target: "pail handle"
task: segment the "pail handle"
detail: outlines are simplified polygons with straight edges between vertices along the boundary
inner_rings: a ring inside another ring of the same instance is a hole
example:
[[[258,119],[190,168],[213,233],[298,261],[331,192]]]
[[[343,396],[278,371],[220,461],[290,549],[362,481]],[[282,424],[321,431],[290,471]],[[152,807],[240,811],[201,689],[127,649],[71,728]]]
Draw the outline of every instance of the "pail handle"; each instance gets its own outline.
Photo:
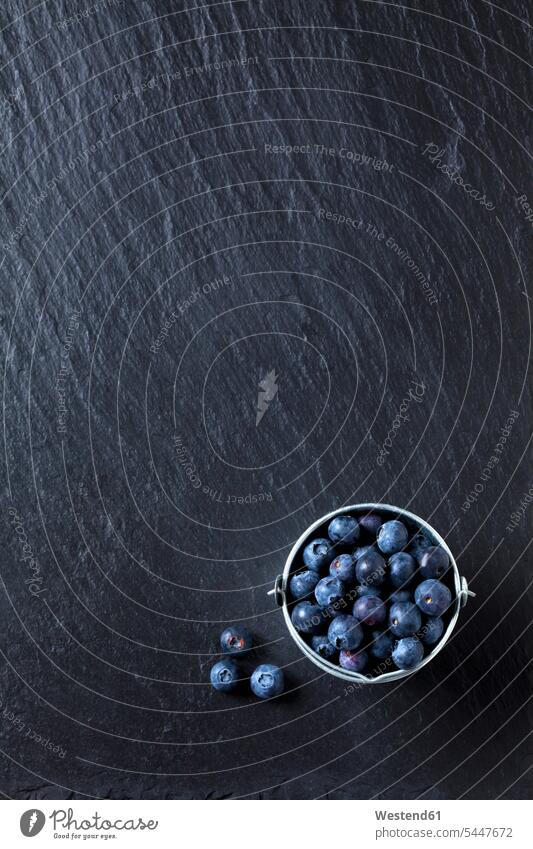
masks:
[[[459,594],[461,608],[464,608],[467,602],[469,597],[475,597],[477,594],[468,589],[467,579],[462,576],[460,580],[461,584],[461,588]]]
[[[278,575],[275,580],[274,588],[268,591],[267,595],[273,595],[278,606],[283,606],[284,600],[284,595],[282,587],[282,575]]]

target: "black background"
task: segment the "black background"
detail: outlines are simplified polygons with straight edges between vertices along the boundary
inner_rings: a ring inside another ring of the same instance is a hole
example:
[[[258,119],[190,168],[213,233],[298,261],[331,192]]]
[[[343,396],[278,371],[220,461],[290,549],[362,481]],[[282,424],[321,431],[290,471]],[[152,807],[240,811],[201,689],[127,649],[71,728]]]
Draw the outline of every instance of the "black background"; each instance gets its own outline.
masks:
[[[530,571],[528,567],[531,397],[527,381],[531,339],[530,300],[525,292],[532,224],[517,200],[530,186],[529,35],[527,4],[475,2],[232,2],[194,8],[137,0],[125,3],[2,3],[1,86],[3,439],[1,750],[3,795],[18,798],[310,798],[523,798],[531,788]],[[445,536],[477,597],[464,610],[449,645],[427,669],[400,683],[349,691],[298,653],[268,592],[294,541],[313,520],[342,504],[384,501],[414,510]],[[248,663],[270,661],[284,666],[288,693],[270,702],[214,693],[207,682],[223,626],[245,620],[260,646]],[[413,381],[425,388],[394,435],[382,465],[377,458]],[[275,368],[279,391],[256,428],[257,383]],[[362,221],[358,228],[324,216],[327,211]],[[275,153],[268,145],[304,145],[301,152]],[[447,173],[423,151],[434,144]],[[501,433],[512,411],[519,413],[502,443]],[[450,180],[458,173],[478,196]],[[30,555],[39,581],[31,592]],[[499,442],[498,463],[483,473]],[[57,429],[63,399],[65,432]]]

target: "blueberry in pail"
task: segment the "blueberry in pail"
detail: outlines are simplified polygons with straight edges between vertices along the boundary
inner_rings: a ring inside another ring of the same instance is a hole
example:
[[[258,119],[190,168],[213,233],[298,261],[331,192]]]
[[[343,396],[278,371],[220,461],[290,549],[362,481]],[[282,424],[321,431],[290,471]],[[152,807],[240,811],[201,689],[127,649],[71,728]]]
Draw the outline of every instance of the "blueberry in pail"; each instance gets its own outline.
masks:
[[[414,597],[413,593],[408,590],[405,590],[394,590],[387,599],[392,604],[398,602],[414,602]]]
[[[352,553],[352,556],[355,564],[359,558],[371,551],[379,553],[377,546],[373,545],[365,545],[363,546],[359,546],[354,549]]]
[[[312,595],[317,584],[320,579],[319,574],[313,570],[304,570],[293,575],[290,582],[290,588],[293,598],[298,599]]]
[[[320,580],[316,586],[315,591],[315,598],[322,609],[334,605],[343,598],[345,591],[344,584],[337,578],[331,577],[327,577]]]
[[[420,572],[423,578],[427,579],[432,578],[441,578],[445,573],[449,567],[450,563],[448,555],[442,547],[438,546],[433,546],[425,549],[420,556]]]
[[[406,546],[409,536],[408,531],[404,524],[397,520],[386,521],[380,528],[377,537],[377,543],[380,550],[385,554],[393,554],[400,551]]]
[[[322,657],[328,660],[333,659],[336,655],[338,650],[330,643],[326,635],[314,635],[311,640],[311,645],[314,651]]]
[[[412,636],[420,629],[422,622],[420,611],[415,604],[408,602],[396,602],[390,607],[389,624],[390,632],[396,637],[403,637]]]
[[[427,548],[433,547],[433,543],[424,531],[418,531],[413,537],[409,545],[410,552],[417,561],[420,562],[422,556]]]
[[[366,531],[370,535],[375,537],[383,523],[382,517],[375,513],[370,512],[359,517],[359,524],[363,531]]]
[[[432,646],[439,642],[444,630],[444,623],[442,617],[428,617],[426,621],[418,633],[418,637],[425,646]]]
[[[347,515],[342,515],[333,519],[328,526],[328,535],[334,544],[348,546],[353,545],[359,539],[360,533],[359,523],[354,517]]]
[[[422,644],[415,636],[411,636],[400,639],[395,645],[392,652],[392,658],[394,662],[399,669],[411,669],[418,665],[422,660],[424,656],[424,649]]]
[[[381,586],[385,582],[386,568],[385,560],[377,551],[369,551],[357,560],[355,569],[357,579],[361,585]]]
[[[390,634],[386,631],[372,631],[370,636],[371,640],[367,648],[374,657],[380,660],[388,659],[391,656],[394,644],[394,640]]]
[[[363,638],[363,632],[359,623],[353,616],[344,614],[335,618],[331,623],[328,630],[328,639],[336,648],[340,650],[344,649],[353,650],[359,646]]]
[[[344,582],[353,582],[355,573],[355,563],[353,555],[347,554],[339,554],[331,563],[329,569],[331,577],[335,577]]]
[[[387,612],[385,603],[376,595],[363,595],[355,601],[352,612],[354,617],[363,625],[371,627],[379,626],[384,624],[387,618]]]
[[[319,538],[309,543],[305,548],[303,552],[303,556],[304,564],[310,569],[320,571],[329,565],[335,554],[332,544],[328,539]]]
[[[355,592],[357,596],[369,596],[374,595],[381,599],[381,592],[382,588],[378,586],[368,585],[359,585],[355,587]]]
[[[368,655],[366,651],[362,650],[357,651],[345,650],[341,650],[339,657],[339,665],[343,668],[352,672],[361,673],[366,667],[368,663]]]
[[[389,560],[389,576],[392,586],[399,589],[403,588],[410,582],[414,575],[417,567],[415,560],[412,556],[406,552],[399,552],[392,555]]]
[[[322,628],[324,620],[324,616],[322,610],[318,605],[311,602],[304,601],[297,604],[294,608],[291,615],[291,620],[296,630],[306,634],[317,634]]]
[[[451,604],[451,593],[447,586],[441,582],[435,579],[428,579],[419,584],[415,591],[415,602],[423,613],[433,616],[442,616]]]

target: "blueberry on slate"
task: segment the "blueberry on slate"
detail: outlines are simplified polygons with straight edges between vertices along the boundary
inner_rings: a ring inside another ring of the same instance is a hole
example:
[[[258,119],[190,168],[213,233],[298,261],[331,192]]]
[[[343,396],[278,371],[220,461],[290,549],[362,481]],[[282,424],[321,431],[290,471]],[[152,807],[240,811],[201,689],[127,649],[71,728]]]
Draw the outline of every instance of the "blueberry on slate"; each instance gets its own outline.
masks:
[[[345,588],[343,584],[338,578],[332,577],[327,577],[320,580],[316,586],[315,591],[315,597],[320,607],[327,607],[334,604],[342,599],[345,592]]]
[[[388,600],[393,604],[397,602],[414,602],[414,597],[412,592],[408,590],[396,590],[391,593]]]
[[[348,554],[339,554],[331,563],[329,569],[331,577],[335,577],[344,582],[353,582],[354,578],[354,559],[352,555]]]
[[[389,575],[391,584],[396,588],[400,588],[409,583],[416,570],[416,563],[413,557],[409,554],[405,552],[400,552],[392,555],[389,560]]]
[[[406,546],[409,537],[407,529],[403,523],[397,520],[391,520],[383,524],[379,530],[377,538],[377,543],[380,550],[386,554],[392,554],[398,552]]]
[[[311,643],[313,650],[323,658],[330,660],[336,655],[337,649],[329,641],[326,635],[318,635],[312,637]]]
[[[295,599],[303,598],[312,594],[319,579],[319,574],[313,570],[306,570],[297,573],[292,576],[290,583],[290,587],[292,595]]]
[[[415,604],[408,602],[398,602],[391,605],[389,616],[389,627],[392,634],[397,638],[412,636],[420,629],[422,622],[420,611]]]
[[[429,617],[423,625],[418,634],[418,636],[422,643],[427,646],[434,646],[440,639],[444,630],[444,621],[439,617]]]
[[[270,664],[262,664],[255,669],[251,677],[251,688],[254,694],[260,698],[265,699],[273,697],[282,693],[284,688],[284,678],[283,671],[277,666]]]
[[[333,518],[328,527],[328,535],[333,542],[338,545],[345,545],[347,546],[355,544],[359,538],[360,532],[358,520],[352,516],[346,515],[341,515]]]
[[[384,583],[386,571],[385,562],[382,556],[377,551],[370,551],[357,560],[356,565],[356,577],[360,584],[367,585],[379,586]]]
[[[397,667],[405,670],[414,668],[421,662],[424,656],[424,650],[421,642],[415,636],[411,636],[400,639],[395,645],[392,652],[392,658]]]
[[[392,636],[387,631],[373,631],[371,634],[371,642],[368,647],[371,653],[376,659],[383,660],[391,656],[394,643]]]
[[[341,650],[339,657],[339,665],[346,670],[359,673],[363,671],[367,665],[368,661],[368,656],[365,650],[356,651],[348,650]]]
[[[246,627],[239,625],[232,625],[223,631],[220,638],[220,644],[223,651],[232,654],[242,653],[248,651],[252,646],[252,636],[250,632]]]
[[[304,549],[303,554],[303,559],[306,566],[310,569],[319,571],[328,566],[335,553],[330,541],[322,538],[318,538],[309,543]]]
[[[359,523],[362,529],[372,536],[376,536],[380,528],[383,523],[383,519],[377,514],[370,512],[359,518]]]
[[[451,593],[447,586],[435,579],[428,579],[419,584],[415,591],[415,602],[423,613],[432,616],[441,616],[451,604]]]
[[[322,611],[318,605],[308,601],[304,601],[296,604],[291,613],[291,621],[296,630],[302,633],[309,634],[315,634],[322,629],[324,623],[324,619]]]
[[[420,572],[424,579],[435,578],[441,578],[450,566],[449,556],[443,548],[439,546],[432,546],[425,549],[420,556]]]
[[[237,664],[231,658],[226,658],[216,663],[212,668],[210,672],[210,680],[213,687],[218,691],[225,693],[233,691],[237,686],[238,681],[240,677]]]
[[[328,639],[337,649],[341,650],[345,649],[350,650],[356,649],[360,644],[363,638],[363,632],[361,627],[357,620],[352,616],[343,614],[335,618],[331,623],[328,630]]]
[[[381,625],[385,623],[387,616],[386,606],[378,596],[371,595],[362,596],[355,601],[353,608],[353,615],[361,624],[373,627]]]

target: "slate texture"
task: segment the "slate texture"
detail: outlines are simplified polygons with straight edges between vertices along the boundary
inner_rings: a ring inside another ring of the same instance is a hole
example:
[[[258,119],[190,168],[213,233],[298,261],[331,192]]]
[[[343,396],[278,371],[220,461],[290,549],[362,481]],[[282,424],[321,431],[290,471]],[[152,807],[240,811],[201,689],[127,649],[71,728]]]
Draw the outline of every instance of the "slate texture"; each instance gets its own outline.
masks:
[[[34,3],[9,0],[1,5],[1,276],[3,377],[1,572],[1,792],[10,798],[522,798],[531,793],[531,569],[526,566],[531,527],[531,304],[526,276],[531,253],[530,111],[530,8],[526,2],[359,2],[252,0],[186,6],[167,2]],[[399,684],[347,691],[343,683],[323,674],[299,653],[268,593],[295,539],[316,518],[341,505],[372,500],[402,505],[425,517],[446,537],[477,598],[465,608],[449,647],[423,672]],[[261,646],[248,663],[270,661],[284,666],[288,693],[272,702],[213,694],[207,682],[222,627],[245,620]],[[256,427],[257,384],[274,369],[278,391]],[[424,390],[387,443],[398,408],[415,382]]]

